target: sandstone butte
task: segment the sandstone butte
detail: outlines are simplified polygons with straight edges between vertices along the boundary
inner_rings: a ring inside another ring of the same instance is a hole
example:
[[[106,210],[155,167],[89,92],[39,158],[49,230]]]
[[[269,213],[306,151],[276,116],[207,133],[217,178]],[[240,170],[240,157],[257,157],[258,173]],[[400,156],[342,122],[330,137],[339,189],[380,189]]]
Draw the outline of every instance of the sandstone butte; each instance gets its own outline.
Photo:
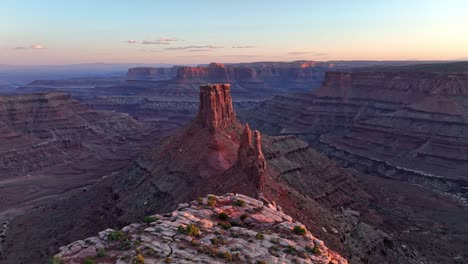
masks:
[[[200,87],[200,105],[198,114],[193,123],[188,127],[188,131],[205,129],[204,137],[211,137],[222,134],[234,139],[234,131],[243,130],[239,140],[235,160],[241,170],[246,174],[256,191],[244,191],[257,196],[258,200],[241,194],[228,193],[222,196],[209,195],[186,204],[179,204],[177,211],[162,215],[154,215],[146,217],[143,223],[133,223],[119,230],[108,229],[101,232],[97,236],[77,241],[60,248],[60,252],[53,259],[58,263],[211,263],[327,263],[340,264],[348,262],[338,254],[328,249],[323,242],[307,231],[304,225],[283,213],[282,208],[264,198],[262,192],[265,187],[267,167],[261,144],[261,135],[259,131],[251,131],[247,123],[243,128],[236,118],[232,103],[229,84],[213,84]]]
[[[60,248],[60,252],[53,259],[58,263],[78,264],[85,263],[114,263],[118,264],[133,263],[295,263],[346,264],[346,260],[336,253],[327,248],[322,241],[315,237],[299,222],[294,221],[291,217],[283,213],[279,207],[244,195],[228,193],[222,196],[209,195],[192,202],[179,205],[176,211],[162,215],[158,214],[145,217],[143,222],[131,224],[119,230],[107,229],[92,237],[76,241],[66,246]]]

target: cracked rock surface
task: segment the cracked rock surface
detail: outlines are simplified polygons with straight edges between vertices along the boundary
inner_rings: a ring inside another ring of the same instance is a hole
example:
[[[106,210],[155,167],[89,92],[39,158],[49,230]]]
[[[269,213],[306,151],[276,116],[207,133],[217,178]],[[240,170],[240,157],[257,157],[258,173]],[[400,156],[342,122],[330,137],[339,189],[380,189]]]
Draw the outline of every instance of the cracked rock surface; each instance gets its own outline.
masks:
[[[118,230],[108,229],[101,232],[96,236],[74,242],[61,248],[55,259],[60,263],[78,264],[85,263],[209,263],[306,263],[343,264],[348,262],[344,258],[327,248],[322,241],[315,237],[300,223],[295,221],[275,206],[240,194],[233,194],[229,193],[222,196],[209,195],[187,204],[181,204],[176,211],[163,215],[158,214],[146,217],[142,223],[135,223]]]

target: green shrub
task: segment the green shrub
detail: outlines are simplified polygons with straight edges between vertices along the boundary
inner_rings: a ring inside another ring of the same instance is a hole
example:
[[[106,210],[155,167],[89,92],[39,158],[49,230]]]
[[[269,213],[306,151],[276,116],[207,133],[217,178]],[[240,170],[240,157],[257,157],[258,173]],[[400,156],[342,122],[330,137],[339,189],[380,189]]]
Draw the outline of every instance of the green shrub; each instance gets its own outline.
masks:
[[[233,259],[233,257],[231,253],[227,252],[226,252],[224,253],[223,254],[223,258],[227,261],[232,261]]]
[[[226,230],[230,229],[232,227],[231,224],[227,223],[219,223],[219,226],[220,224],[222,228]]]
[[[224,212],[221,212],[218,216],[220,220],[224,221],[228,220],[229,216]]]
[[[84,258],[83,264],[95,264],[96,263],[95,260],[94,260],[91,258],[86,258],[85,260]]]
[[[181,226],[178,227],[178,232],[181,233],[185,234],[189,236],[196,237],[200,235],[200,231],[198,227],[197,228],[194,224],[190,224],[185,227]]]
[[[48,262],[51,264],[64,264],[64,260],[62,258],[58,257],[54,257]]]
[[[307,232],[306,228],[302,226],[295,226],[293,230],[295,234],[300,235],[305,235]]]
[[[157,218],[150,216],[145,216],[143,222],[147,224],[149,224],[158,220]]]
[[[122,231],[118,230],[114,231],[113,231],[108,235],[108,239],[111,241],[113,241],[122,240],[125,236],[125,235]]]
[[[245,201],[240,199],[236,199],[238,200],[235,200],[233,204],[236,206],[240,207],[244,207],[245,205]]]
[[[100,248],[97,250],[97,254],[96,256],[100,258],[105,257],[107,253],[106,252],[104,248]]]
[[[256,235],[256,238],[262,240],[264,239],[264,236],[262,232],[258,232]]]
[[[241,221],[244,221],[249,215],[246,213],[242,214],[240,217]]]
[[[218,199],[214,196],[208,196],[207,201],[208,205],[212,207],[216,206],[217,200]]]

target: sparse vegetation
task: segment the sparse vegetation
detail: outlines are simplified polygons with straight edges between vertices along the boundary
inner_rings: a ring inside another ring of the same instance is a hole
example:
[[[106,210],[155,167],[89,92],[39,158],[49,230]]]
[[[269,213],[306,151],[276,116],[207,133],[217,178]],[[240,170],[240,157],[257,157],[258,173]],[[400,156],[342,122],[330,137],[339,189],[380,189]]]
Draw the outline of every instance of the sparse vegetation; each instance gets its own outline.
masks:
[[[314,247],[307,246],[305,247],[306,251],[307,251],[314,254],[320,254],[321,252],[318,246],[316,245],[314,245]]]
[[[256,264],[268,264],[264,261],[257,261]]]
[[[236,206],[240,207],[244,207],[245,205],[245,201],[240,199],[236,199],[238,200],[235,200],[233,204]]]
[[[54,257],[48,262],[51,264],[64,264],[64,262],[62,258],[58,257]]]
[[[208,196],[207,200],[207,204],[212,207],[216,206],[217,200],[218,199],[214,196]]]
[[[224,212],[221,212],[218,216],[220,220],[224,221],[228,220],[229,216]]]
[[[264,238],[264,236],[262,232],[258,232],[256,235],[256,238],[260,240],[263,240]]]
[[[295,254],[296,252],[296,248],[294,246],[290,245],[288,245],[286,249],[284,251],[285,253],[290,254]]]
[[[115,241],[122,240],[125,236],[125,235],[122,231],[118,230],[115,230],[117,231],[113,231],[108,235],[108,239],[111,241]]]
[[[193,224],[190,224],[185,227],[182,226],[182,225],[178,227],[178,232],[189,236],[196,237],[200,235],[200,231],[198,227]]]
[[[98,251],[97,252],[96,256],[99,258],[105,257],[107,254],[104,248],[100,248],[96,250]]]
[[[203,197],[200,196],[197,198],[197,202],[201,205],[203,204]]]
[[[165,263],[173,263],[173,261],[171,257],[166,257],[165,259]]]
[[[145,258],[142,256],[144,255],[138,254],[133,258],[132,263],[133,264],[144,264]]]
[[[295,226],[293,230],[295,234],[300,235],[305,235],[307,232],[306,228],[302,226]]]
[[[227,230],[231,228],[232,227],[231,224],[227,223],[219,223],[219,224],[223,229]]]
[[[200,246],[200,242],[198,240],[194,239],[191,240],[191,245],[196,247],[199,246]]]
[[[96,262],[94,259],[90,258],[86,258],[85,260],[84,258],[83,264],[95,264]]]
[[[225,252],[222,254],[224,259],[227,261],[232,261],[233,259],[233,258],[232,254],[228,252]]]
[[[158,219],[152,216],[145,216],[143,222],[147,224],[149,224],[158,220]]]
[[[244,221],[249,215],[246,213],[242,214],[240,217],[241,221]]]

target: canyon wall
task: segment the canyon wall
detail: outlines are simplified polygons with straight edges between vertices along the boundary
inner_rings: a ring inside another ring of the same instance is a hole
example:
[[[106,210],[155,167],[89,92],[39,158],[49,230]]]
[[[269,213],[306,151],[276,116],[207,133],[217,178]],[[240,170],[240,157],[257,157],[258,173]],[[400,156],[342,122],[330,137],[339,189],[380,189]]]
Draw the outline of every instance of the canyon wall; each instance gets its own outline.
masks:
[[[282,95],[263,102],[252,112],[243,118],[255,127],[271,133],[282,134],[296,134],[306,139],[317,148],[339,161],[342,165],[373,174],[419,184],[455,195],[466,202],[468,181],[468,74],[441,74],[437,73],[397,72],[329,72],[320,88],[310,93]]]

